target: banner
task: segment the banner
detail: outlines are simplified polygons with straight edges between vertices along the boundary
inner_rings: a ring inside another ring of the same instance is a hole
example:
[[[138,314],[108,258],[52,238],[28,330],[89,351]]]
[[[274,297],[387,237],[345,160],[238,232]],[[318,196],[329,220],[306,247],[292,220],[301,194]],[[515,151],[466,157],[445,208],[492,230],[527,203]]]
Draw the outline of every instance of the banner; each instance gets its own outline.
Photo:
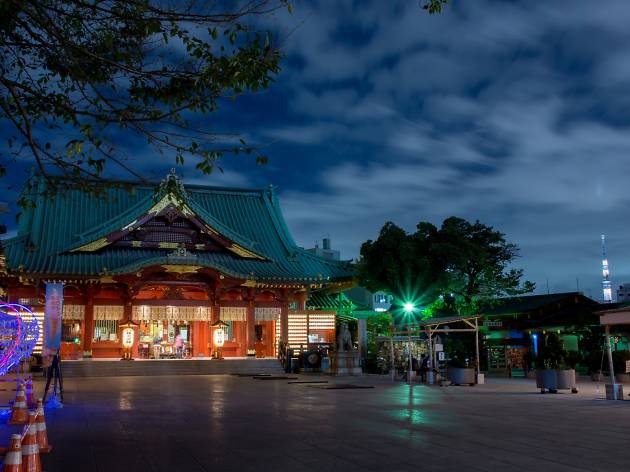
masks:
[[[46,282],[46,289],[45,315],[44,322],[44,338],[43,343],[44,353],[53,356],[60,347],[61,341],[62,316],[63,308],[63,291],[64,287],[63,283],[50,283]]]

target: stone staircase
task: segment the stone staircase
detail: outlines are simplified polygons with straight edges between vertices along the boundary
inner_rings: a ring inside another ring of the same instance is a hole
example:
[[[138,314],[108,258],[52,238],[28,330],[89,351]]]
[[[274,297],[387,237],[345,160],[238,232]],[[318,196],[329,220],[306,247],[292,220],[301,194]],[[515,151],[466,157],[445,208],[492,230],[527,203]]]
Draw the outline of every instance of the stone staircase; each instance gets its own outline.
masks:
[[[137,360],[131,361],[109,360],[94,360],[62,361],[62,374],[63,378],[82,377],[107,377],[130,376],[163,376],[186,375],[218,375],[241,374],[284,374],[280,361],[274,358],[261,359],[245,358],[231,359],[227,358],[220,360],[201,359],[181,360]]]

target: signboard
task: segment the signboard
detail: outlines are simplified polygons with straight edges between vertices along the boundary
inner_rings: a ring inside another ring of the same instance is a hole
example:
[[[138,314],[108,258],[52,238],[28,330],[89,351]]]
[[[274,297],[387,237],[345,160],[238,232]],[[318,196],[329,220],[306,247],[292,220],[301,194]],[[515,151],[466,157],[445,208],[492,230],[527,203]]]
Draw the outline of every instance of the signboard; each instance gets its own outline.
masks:
[[[219,347],[223,347],[225,340],[225,333],[224,329],[220,328],[216,329],[215,330],[213,336],[214,340],[214,344]]]
[[[125,328],[122,332],[122,343],[123,347],[129,349],[133,346],[134,340],[134,332],[133,328],[127,327],[129,328]]]
[[[443,344],[439,343],[436,343],[434,346],[434,348],[435,352],[439,352],[443,351]]]
[[[54,355],[60,347],[61,341],[61,337],[63,302],[63,291],[64,287],[63,283],[50,283],[46,282],[46,294],[44,324],[44,336],[43,345],[45,355]]]
[[[445,353],[443,351],[439,351],[438,354],[438,360],[440,361],[444,361],[445,359]]]
[[[483,326],[486,327],[502,327],[502,321],[483,321]]]

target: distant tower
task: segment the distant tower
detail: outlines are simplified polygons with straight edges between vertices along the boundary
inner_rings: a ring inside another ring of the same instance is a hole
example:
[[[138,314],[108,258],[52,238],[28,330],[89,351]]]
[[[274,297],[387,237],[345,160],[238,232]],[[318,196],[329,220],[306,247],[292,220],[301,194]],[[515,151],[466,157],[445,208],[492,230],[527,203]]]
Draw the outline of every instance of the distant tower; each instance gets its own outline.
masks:
[[[610,276],[608,262],[607,258],[606,249],[605,235],[603,234],[601,235],[602,249],[602,272],[603,278],[602,282],[603,298],[604,302],[608,303],[612,302],[612,285],[609,276]]]

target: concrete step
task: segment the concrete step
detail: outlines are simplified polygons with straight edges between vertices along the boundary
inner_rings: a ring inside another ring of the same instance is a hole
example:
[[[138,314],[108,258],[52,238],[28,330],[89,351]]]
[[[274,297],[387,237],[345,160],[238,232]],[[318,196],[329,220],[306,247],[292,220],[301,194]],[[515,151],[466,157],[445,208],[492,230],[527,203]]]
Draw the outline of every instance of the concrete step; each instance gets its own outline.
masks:
[[[180,375],[223,375],[235,373],[270,374],[280,374],[284,373],[280,362],[276,359],[239,359],[207,360],[146,360],[124,361],[114,360],[110,361],[94,360],[62,361],[62,374],[64,378],[77,377],[141,376]]]

